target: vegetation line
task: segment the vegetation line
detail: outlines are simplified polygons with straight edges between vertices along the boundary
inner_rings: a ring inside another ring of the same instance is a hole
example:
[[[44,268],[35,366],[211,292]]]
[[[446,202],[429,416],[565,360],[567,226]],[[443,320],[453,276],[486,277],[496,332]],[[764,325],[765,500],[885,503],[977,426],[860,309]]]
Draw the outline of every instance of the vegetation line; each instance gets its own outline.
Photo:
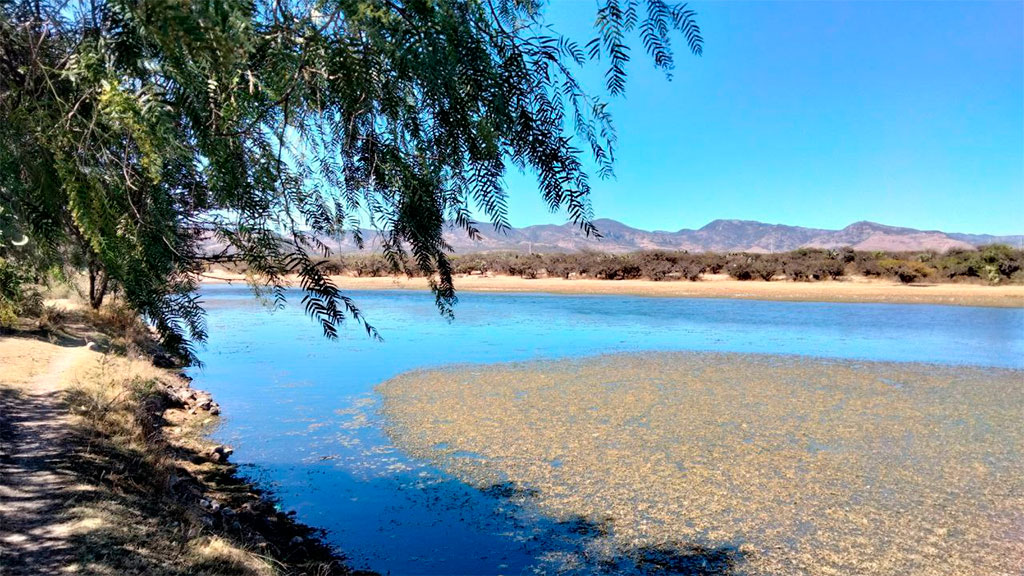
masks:
[[[565,279],[584,278],[608,280],[644,279],[655,281],[687,280],[695,281],[711,274],[726,274],[735,280],[776,280],[809,281],[832,280],[858,275],[873,278],[888,278],[907,284],[918,282],[970,282],[990,284],[1024,283],[1024,251],[1001,245],[988,245],[979,250],[956,250],[943,253],[932,251],[906,252],[867,252],[850,249],[801,249],[777,254],[668,251],[657,250],[620,254],[593,252],[531,254],[511,252],[478,253],[452,257],[452,273],[476,275],[489,273],[530,279],[556,277]],[[329,274],[349,274],[361,277],[388,276],[400,271],[414,276],[422,275],[406,262],[399,261],[397,267],[383,254],[340,255],[320,260],[320,268]],[[247,271],[244,265],[227,270]]]

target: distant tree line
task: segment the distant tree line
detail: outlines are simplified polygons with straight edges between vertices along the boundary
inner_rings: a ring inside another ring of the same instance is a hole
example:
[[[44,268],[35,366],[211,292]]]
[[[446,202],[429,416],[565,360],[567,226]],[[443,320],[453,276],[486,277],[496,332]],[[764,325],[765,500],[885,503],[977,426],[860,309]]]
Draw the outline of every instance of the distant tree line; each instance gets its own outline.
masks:
[[[763,281],[781,280],[802,281],[834,280],[856,275],[897,280],[903,283],[969,281],[992,283],[1024,283],[1024,251],[1003,245],[990,245],[977,250],[955,250],[945,253],[929,251],[911,252],[856,251],[852,249],[818,249],[806,248],[778,254],[734,253],[692,253],[684,251],[645,251],[623,254],[594,252],[531,254],[508,252],[479,253],[453,256],[453,273],[463,275],[502,275],[526,278],[581,278],[611,280],[642,279],[657,281],[689,280],[696,281],[709,274],[727,274],[736,280]],[[419,275],[414,265],[398,262],[397,266],[380,254],[351,254],[331,257],[321,264],[325,272],[363,277],[376,277],[400,274]]]

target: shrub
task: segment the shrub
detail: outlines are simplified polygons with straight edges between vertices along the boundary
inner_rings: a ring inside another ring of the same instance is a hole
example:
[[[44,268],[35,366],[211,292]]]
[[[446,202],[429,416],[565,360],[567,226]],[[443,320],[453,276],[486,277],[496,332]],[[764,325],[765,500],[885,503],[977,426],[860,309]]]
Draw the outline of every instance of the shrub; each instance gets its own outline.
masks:
[[[986,246],[979,251],[978,258],[987,280],[994,283],[998,282],[1004,278],[1010,278],[1024,267],[1024,251],[1012,249],[1008,246],[995,244]]]
[[[743,281],[752,280],[756,275],[753,264],[753,256],[744,254],[730,256],[725,267],[725,271],[734,279]]]
[[[881,267],[879,257],[873,254],[867,253],[857,253],[855,258],[854,265],[855,269],[862,275],[870,277],[879,277],[885,275],[886,271]]]
[[[845,267],[844,260],[850,255],[834,250],[800,249],[786,255],[783,264],[783,270],[788,279],[802,281],[821,280],[842,277],[845,273]]]
[[[661,281],[671,277],[678,272],[680,266],[678,257],[675,254],[661,251],[638,253],[636,259],[642,276],[654,281]]]
[[[772,280],[782,275],[793,281],[812,281],[840,278],[850,271],[873,277],[892,277],[908,283],[925,278],[952,279],[974,277],[993,282],[1010,281],[1019,282],[1024,274],[1024,251],[995,245],[978,250],[955,250],[945,254],[931,252],[909,253],[857,252],[849,248],[827,250],[806,248],[780,254],[760,254],[738,253],[729,254],[705,253],[692,254],[685,251],[656,250],[617,255],[591,251],[571,253],[529,254],[510,252],[483,253],[454,256],[451,262],[455,274],[490,273],[528,278],[553,277],[567,278],[578,277],[613,280],[643,278],[655,281],[698,280],[704,275],[724,272],[739,280]],[[346,271],[359,276],[387,276],[397,273],[420,273],[403,261],[398,270],[381,254],[358,254],[324,260],[322,268],[331,275]]]
[[[752,271],[756,276],[765,281],[769,281],[781,272],[781,268],[780,261],[774,256],[761,256],[755,258],[752,264]]]
[[[705,253],[698,256],[707,273],[714,274],[720,274],[728,267],[728,258],[726,255],[715,253]]]
[[[889,275],[898,279],[901,283],[908,284],[930,276],[931,274],[931,269],[919,261],[907,260],[901,260],[889,258],[878,261],[879,266]]]
[[[342,261],[343,269],[353,273],[359,277],[374,277],[389,276],[398,273],[403,273],[406,269],[404,262],[400,262],[397,268],[384,255],[378,254],[370,255],[354,255],[345,257]]]
[[[706,271],[706,266],[700,259],[692,258],[683,263],[680,270],[681,277],[691,281],[697,281]]]
[[[345,270],[345,265],[343,259],[339,258],[326,259],[321,266],[321,270],[325,273],[331,275],[337,275],[342,274]]]
[[[488,259],[485,255],[468,255],[453,257],[452,262],[453,272],[457,274],[470,274],[476,272],[482,273],[490,271]]]
[[[697,280],[703,274],[706,269],[704,262],[703,255],[694,255],[684,251],[650,251],[648,252],[639,252],[631,255],[640,269],[640,276],[656,281],[684,278],[688,280]]]
[[[1016,274],[1024,268],[1024,251],[1015,249],[1004,245],[987,245],[976,251],[960,250],[951,251],[939,259],[934,259],[937,273],[946,278],[952,279],[959,278],[980,278],[992,283],[996,283],[1006,280],[1015,281]]]
[[[39,291],[29,285],[30,276],[27,270],[10,261],[0,258],[0,327],[10,327],[14,325],[20,316],[30,315],[35,316],[41,312],[43,300]]]

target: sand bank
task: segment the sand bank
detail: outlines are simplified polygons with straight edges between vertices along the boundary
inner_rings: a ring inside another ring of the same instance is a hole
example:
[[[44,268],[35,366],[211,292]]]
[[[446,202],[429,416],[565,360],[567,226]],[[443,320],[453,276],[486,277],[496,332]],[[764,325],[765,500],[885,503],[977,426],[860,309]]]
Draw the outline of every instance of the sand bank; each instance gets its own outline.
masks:
[[[854,278],[843,281],[801,282],[776,281],[770,282],[733,280],[724,275],[716,275],[697,282],[679,281],[658,282],[646,280],[626,280],[618,281],[583,279],[566,280],[558,278],[532,279],[504,276],[461,276],[456,278],[456,290],[471,292],[534,292],[568,294],[610,294],[658,297],[702,298],[729,298],[788,301],[857,302],[915,304],[935,304],[990,307],[1024,307],[1024,285],[926,284],[903,285],[892,281]],[[427,279],[399,277],[363,278],[347,276],[331,277],[339,287],[349,290],[378,290],[382,289],[427,290]],[[203,278],[208,283],[243,282],[245,277],[222,272],[214,272]]]

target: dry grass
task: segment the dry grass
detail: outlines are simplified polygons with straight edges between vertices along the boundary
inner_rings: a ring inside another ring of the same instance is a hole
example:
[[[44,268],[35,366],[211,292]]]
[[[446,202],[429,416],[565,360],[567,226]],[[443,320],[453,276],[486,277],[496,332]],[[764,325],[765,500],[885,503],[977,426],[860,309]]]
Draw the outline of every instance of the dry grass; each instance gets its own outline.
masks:
[[[170,496],[173,479],[182,472],[174,448],[166,444],[163,433],[152,418],[164,410],[152,406],[165,401],[156,382],[170,375],[146,362],[112,355],[98,357],[67,391],[68,404],[76,418],[82,444],[78,450],[83,476],[94,481],[90,496],[67,510],[74,523],[79,565],[70,568],[96,574],[178,575],[187,574],[266,576],[281,573],[270,560],[239,545],[209,532],[201,521],[201,512]],[[178,443],[200,439],[201,424],[186,418],[191,428],[170,430]]]
[[[610,526],[612,549],[623,554],[646,549],[735,549],[743,560],[736,569],[742,574],[1007,576],[1024,573],[1024,375],[1021,371],[726,354],[672,353],[426,371],[403,375],[380,387],[396,444],[481,487],[507,482],[533,493],[543,510],[562,520],[581,517],[596,526]]]
[[[248,574],[255,576],[275,576],[279,572],[273,568],[272,559],[239,548],[234,544],[227,541],[222,538],[216,536],[195,539],[191,542],[192,554],[200,563],[220,570],[227,568],[231,573]]]
[[[14,447],[11,470],[19,477],[16,485],[0,485],[0,497],[18,498],[13,502],[0,501],[0,536],[20,543],[18,551],[5,550],[3,573],[18,576],[59,572],[142,576],[227,575],[250,576],[306,574],[319,576],[350,573],[313,530],[276,511],[273,500],[236,475],[235,466],[211,455],[214,446],[204,437],[216,418],[204,411],[178,408],[166,393],[166,384],[182,385],[174,372],[153,367],[148,357],[102,354],[82,344],[102,333],[90,324],[73,328],[73,335],[32,332],[25,338],[0,338],[0,418],[1,448]],[[130,335],[135,325],[108,314],[107,334],[120,329]]]

